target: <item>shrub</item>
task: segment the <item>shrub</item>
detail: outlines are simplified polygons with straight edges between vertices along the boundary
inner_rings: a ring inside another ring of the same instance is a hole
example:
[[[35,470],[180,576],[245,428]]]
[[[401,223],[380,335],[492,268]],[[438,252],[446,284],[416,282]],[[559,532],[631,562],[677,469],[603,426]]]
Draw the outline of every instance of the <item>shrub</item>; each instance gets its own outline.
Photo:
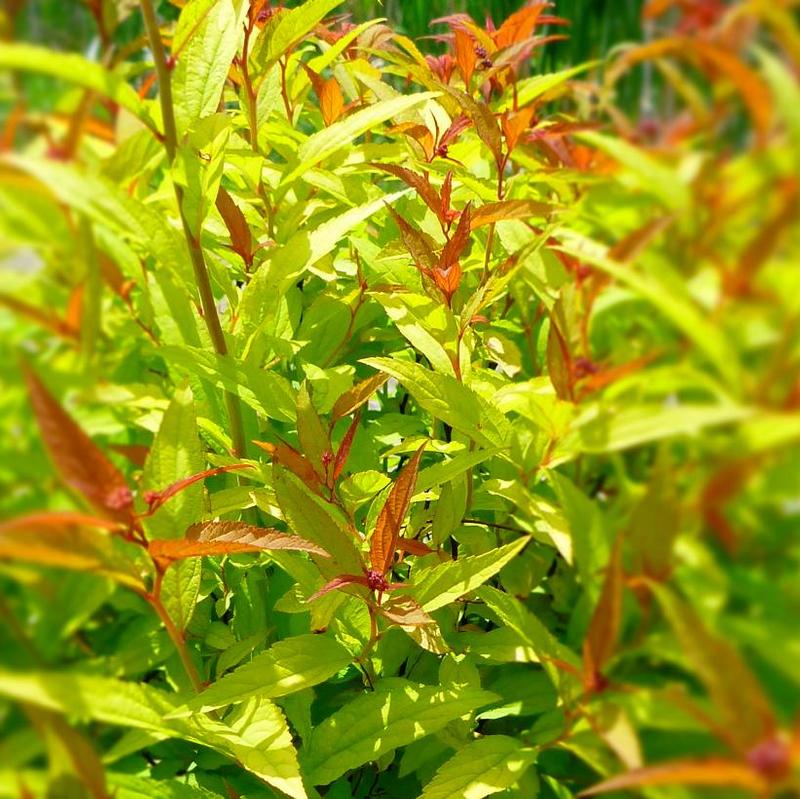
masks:
[[[568,797],[630,789],[648,796],[760,795],[796,790],[798,684],[797,527],[800,414],[797,281],[800,136],[797,35],[787,3],[688,3],[648,5],[656,37],[607,58],[549,74],[528,74],[529,57],[565,29],[542,3],[532,3],[494,28],[456,14],[442,22],[448,54],[431,57],[380,22],[325,21],[338,0],[312,0],[287,11],[263,2],[188,0],[174,26],[160,25],[151,0],[141,0],[147,39],[121,50],[113,41],[126,4],[96,4],[104,50],[98,62],[17,42],[0,47],[2,67],[56,78],[60,93],[52,112],[26,110],[23,94],[7,115],[2,160],[5,361],[2,556],[1,796],[163,797]],[[615,105],[616,86],[643,63],[660,74],[633,120]]]

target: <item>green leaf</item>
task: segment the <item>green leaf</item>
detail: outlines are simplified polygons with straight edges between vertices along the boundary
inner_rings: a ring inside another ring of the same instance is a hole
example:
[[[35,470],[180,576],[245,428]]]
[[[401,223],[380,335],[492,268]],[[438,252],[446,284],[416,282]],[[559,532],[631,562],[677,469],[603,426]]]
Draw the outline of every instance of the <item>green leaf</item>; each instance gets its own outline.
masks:
[[[286,12],[278,14],[275,22],[265,29],[265,40],[264,44],[257,54],[257,59],[265,69],[273,64],[297,43],[309,34],[314,28],[328,13],[341,4],[344,0],[309,0],[298,7]]]
[[[310,491],[294,474],[278,466],[273,466],[273,478],[276,497],[286,522],[295,533],[303,538],[318,544],[331,555],[331,563],[317,562],[326,577],[338,573],[359,574],[362,570],[362,561],[355,544],[357,533],[349,528],[347,522],[332,505]]]
[[[163,417],[156,437],[149,451],[142,478],[142,490],[158,491],[188,476],[200,473],[206,465],[198,431],[193,394],[189,388],[177,389]],[[201,481],[187,487],[162,506],[147,521],[147,529],[151,538],[165,539],[182,538],[187,527],[201,518],[203,513],[203,485]]]
[[[609,155],[629,170],[635,177],[637,187],[655,196],[669,209],[678,210],[689,207],[691,200],[689,189],[676,171],[660,163],[657,158],[623,139],[593,131],[584,131],[575,135],[579,140]]]
[[[294,637],[279,641],[247,663],[211,685],[197,697],[191,700],[175,715],[180,716],[196,711],[206,712],[226,705],[240,702],[252,696],[264,698],[275,698],[296,692],[325,681],[349,664],[353,658],[348,650],[328,636],[309,634]]]
[[[311,135],[300,147],[297,154],[298,163],[282,178],[283,186],[290,185],[292,181],[309,169],[340,150],[351,146],[356,138],[379,124],[435,97],[436,93],[426,92],[401,96],[379,102],[362,109]]]
[[[181,561],[174,564],[168,569],[164,575],[161,588],[161,600],[171,618],[180,630],[186,629],[194,613],[200,590],[200,585],[202,573],[202,562],[200,558]]]
[[[231,0],[218,0],[201,18],[200,24],[195,26],[180,54],[172,78],[172,84],[175,118],[179,134],[184,133],[199,120],[217,111],[225,82],[243,33],[242,24],[246,3],[237,3],[238,11]],[[198,3],[204,6],[203,0],[195,0],[185,7],[184,14],[189,14],[194,19],[196,13],[192,6]]]
[[[457,346],[457,327],[451,312],[442,303],[422,295],[400,292],[386,293],[376,291],[373,295],[379,301],[392,321],[405,338],[428,359],[435,370],[448,375],[454,375],[453,362]]]
[[[226,355],[222,355],[186,346],[182,347],[168,346],[160,349],[159,353],[168,361],[238,396],[244,403],[263,416],[281,421],[294,421],[296,412],[294,392],[288,380],[275,372],[252,368]]]
[[[0,695],[77,718],[152,732],[163,738],[180,738],[209,747],[237,761],[250,772],[296,799],[306,799],[290,734],[282,713],[276,706],[268,702],[248,702],[241,705],[238,717],[229,718],[226,724],[201,716],[184,719],[169,718],[176,708],[173,698],[147,685],[130,683],[108,678],[73,673],[41,672],[16,673],[0,668]],[[243,726],[241,718],[252,721]]]
[[[696,345],[709,359],[732,389],[740,385],[740,369],[736,352],[721,328],[710,320],[707,313],[698,307],[680,285],[675,286],[671,280],[668,284],[656,274],[633,269],[616,261],[609,256],[607,250],[596,243],[576,233],[564,231],[564,239],[568,242],[563,251],[603,271],[650,303],[662,313]]]
[[[386,753],[438,731],[450,722],[492,701],[495,695],[485,691],[465,688],[449,689],[416,684],[397,678],[377,684],[375,691],[358,697],[316,726],[300,755],[303,770],[309,777],[309,782],[315,785],[329,784],[350,769],[378,759]]]
[[[188,784],[177,779],[157,780],[129,774],[115,773],[108,773],[108,780],[113,792],[115,799],[222,799],[221,795],[201,787]]]
[[[643,405],[617,410],[607,406],[591,408],[574,422],[568,441],[570,446],[575,442],[582,452],[605,453],[623,450],[671,437],[682,436],[696,436],[706,428],[737,423],[753,417],[754,410],[734,404],[703,405],[686,403],[669,406],[663,405]]]
[[[481,585],[497,573],[523,549],[530,539],[526,536],[485,554],[462,557],[457,560],[443,563],[417,571],[414,575],[413,585],[408,592],[418,601],[425,611],[431,612],[448,604]]]
[[[471,438],[486,445],[502,448],[510,438],[511,428],[505,417],[489,402],[451,376],[432,372],[419,364],[392,358],[364,358],[362,362],[395,378],[410,392],[420,407]]]
[[[146,102],[141,100],[135,90],[129,85],[121,74],[107,69],[100,64],[91,61],[76,53],[57,52],[50,48],[24,43],[11,43],[3,42],[0,46],[0,69],[27,71],[59,78],[108,98],[132,113],[151,129],[155,129],[155,125],[149,113]]]
[[[760,742],[767,740],[774,729],[775,719],[770,704],[759,683],[734,645],[711,632],[695,609],[668,587],[655,583],[649,584],[675,633],[681,650],[708,691],[726,738],[742,751],[747,751]]]
[[[424,789],[419,799],[453,799],[457,797],[467,797],[477,799],[499,792],[513,785],[536,759],[536,750],[525,746],[518,739],[503,735],[490,735],[468,743],[438,769],[437,773]]]
[[[483,586],[476,591],[476,595],[494,612],[502,623],[516,632],[536,653],[540,661],[557,686],[567,686],[581,670],[581,661],[575,653],[557,640],[543,623],[517,599],[497,589],[487,586]],[[555,662],[566,664],[573,669],[575,673],[565,672]]]
[[[203,223],[215,201],[219,188],[223,170],[225,151],[230,135],[230,120],[223,114],[215,114],[199,121],[186,138],[186,144],[178,147],[176,159],[172,169],[175,182],[183,188],[181,203],[184,215],[190,230],[195,238],[199,239]]]

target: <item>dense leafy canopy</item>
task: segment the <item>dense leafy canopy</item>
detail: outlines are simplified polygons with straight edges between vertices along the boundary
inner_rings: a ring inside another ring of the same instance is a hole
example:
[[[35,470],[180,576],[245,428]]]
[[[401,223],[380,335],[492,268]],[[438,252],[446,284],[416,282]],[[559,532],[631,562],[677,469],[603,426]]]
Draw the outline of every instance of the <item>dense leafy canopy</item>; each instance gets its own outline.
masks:
[[[653,0],[645,6],[648,42],[619,48],[599,62],[539,74],[531,59],[569,31],[556,9],[538,1],[493,24],[458,13],[437,22],[444,55],[430,56],[380,20],[352,22],[336,16],[338,0],[310,0],[287,9],[264,0],[185,0],[166,17],[152,3],[91,2],[104,50],[96,60],[24,43],[0,43],[0,66],[10,74],[47,75],[61,87],[52,111],[33,110],[14,92],[0,145],[2,451],[0,511],[0,797],[333,797],[558,799],[607,793],[652,797],[795,796],[800,789],[799,542],[800,482],[800,115],[800,37],[790,1]],[[645,96],[635,114],[619,103],[618,87],[630,75],[645,76]],[[147,36],[117,47],[113,31],[135,18]]]

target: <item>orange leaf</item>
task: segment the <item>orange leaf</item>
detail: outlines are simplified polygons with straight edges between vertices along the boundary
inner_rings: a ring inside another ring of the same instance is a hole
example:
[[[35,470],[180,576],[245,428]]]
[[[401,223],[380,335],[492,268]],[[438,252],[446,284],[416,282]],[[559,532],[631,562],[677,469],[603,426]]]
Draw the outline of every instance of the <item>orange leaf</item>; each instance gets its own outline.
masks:
[[[321,111],[325,125],[328,126],[338,120],[344,109],[344,98],[340,87],[334,76],[324,81],[319,96]]]
[[[320,547],[298,536],[290,535],[271,528],[262,528],[236,521],[201,522],[189,527],[184,538],[175,540],[158,540],[150,542],[148,549],[153,558],[165,567],[176,561],[189,558],[270,550],[282,550],[305,551],[325,557],[329,557],[328,553]]]
[[[518,199],[520,200],[507,200],[485,204],[472,213],[471,226],[473,230],[479,227],[507,219],[523,219],[531,217],[540,217],[547,216],[555,210],[554,206],[540,201]]]
[[[454,37],[455,59],[465,85],[469,89],[471,81],[477,61],[477,55],[475,51],[476,44],[472,36],[467,31],[460,27],[454,28]]]
[[[258,446],[272,455],[273,463],[277,463],[285,467],[318,493],[320,492],[321,483],[311,463],[305,456],[289,445],[281,442],[276,445],[267,442],[253,441]]]
[[[66,412],[31,369],[24,365],[23,370],[34,412],[46,447],[52,460],[65,483],[83,495],[96,510],[106,517],[130,526],[135,522],[131,491],[123,475]]]
[[[510,111],[503,114],[501,118],[501,125],[506,141],[509,153],[515,148],[521,135],[529,126],[533,117],[534,109],[530,106],[515,112]]]
[[[378,373],[358,383],[339,397],[333,407],[332,412],[332,417],[334,421],[338,420],[351,413],[368,401],[371,396],[386,383],[389,375]]]
[[[243,214],[230,195],[224,188],[220,187],[216,199],[216,207],[222,218],[231,237],[232,248],[243,260],[248,268],[252,265],[253,257],[253,251],[251,231]]]
[[[498,31],[494,33],[493,38],[498,48],[504,48],[514,43],[522,42],[531,36],[539,20],[541,13],[550,4],[546,2],[540,2],[523,8],[511,14],[503,23]]]
[[[430,273],[436,285],[446,297],[448,306],[450,305],[454,294],[457,290],[461,282],[462,272],[459,262],[456,262],[448,267],[443,269],[438,267]]]
[[[438,261],[437,269],[442,270],[446,270],[456,265],[468,244],[471,228],[471,201],[465,207],[460,216],[458,225],[454,234],[450,237],[442,251]],[[460,277],[460,267],[459,269],[459,279]]]
[[[766,781],[752,769],[738,762],[721,758],[711,758],[694,760],[678,760],[654,766],[637,769],[604,781],[582,792],[578,796],[591,796],[625,789],[664,785],[720,786],[741,788],[760,794],[766,790]]]
[[[390,570],[400,535],[400,530],[411,501],[421,458],[425,445],[424,443],[406,464],[395,482],[381,510],[372,536],[370,554],[372,570],[384,576]]]

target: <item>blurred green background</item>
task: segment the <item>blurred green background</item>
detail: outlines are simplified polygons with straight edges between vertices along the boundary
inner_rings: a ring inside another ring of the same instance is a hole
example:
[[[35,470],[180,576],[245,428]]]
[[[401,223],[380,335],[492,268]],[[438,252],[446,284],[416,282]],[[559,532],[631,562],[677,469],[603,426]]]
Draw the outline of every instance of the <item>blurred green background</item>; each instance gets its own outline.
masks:
[[[609,47],[619,42],[641,39],[641,10],[645,0],[554,0],[551,12],[570,20],[569,40],[548,48],[548,56],[562,63],[576,63],[608,52]],[[354,20],[361,21],[377,17],[386,17],[397,30],[413,37],[427,36],[432,32],[430,21],[438,17],[463,10],[482,23],[488,15],[498,23],[524,4],[524,0],[345,0],[340,11],[351,14]],[[94,46],[95,28],[87,4],[81,0],[30,0],[22,2],[12,0],[9,4],[21,6],[15,22],[15,38],[44,44],[61,49],[88,51]],[[126,38],[141,34],[138,14],[121,27],[119,35]],[[164,17],[176,16],[177,11],[169,2],[161,2],[160,11]],[[421,46],[431,50],[436,48],[435,42],[423,40]],[[131,0],[118,0],[119,7],[136,6]],[[290,0],[284,4],[289,7],[300,4],[300,0]]]

